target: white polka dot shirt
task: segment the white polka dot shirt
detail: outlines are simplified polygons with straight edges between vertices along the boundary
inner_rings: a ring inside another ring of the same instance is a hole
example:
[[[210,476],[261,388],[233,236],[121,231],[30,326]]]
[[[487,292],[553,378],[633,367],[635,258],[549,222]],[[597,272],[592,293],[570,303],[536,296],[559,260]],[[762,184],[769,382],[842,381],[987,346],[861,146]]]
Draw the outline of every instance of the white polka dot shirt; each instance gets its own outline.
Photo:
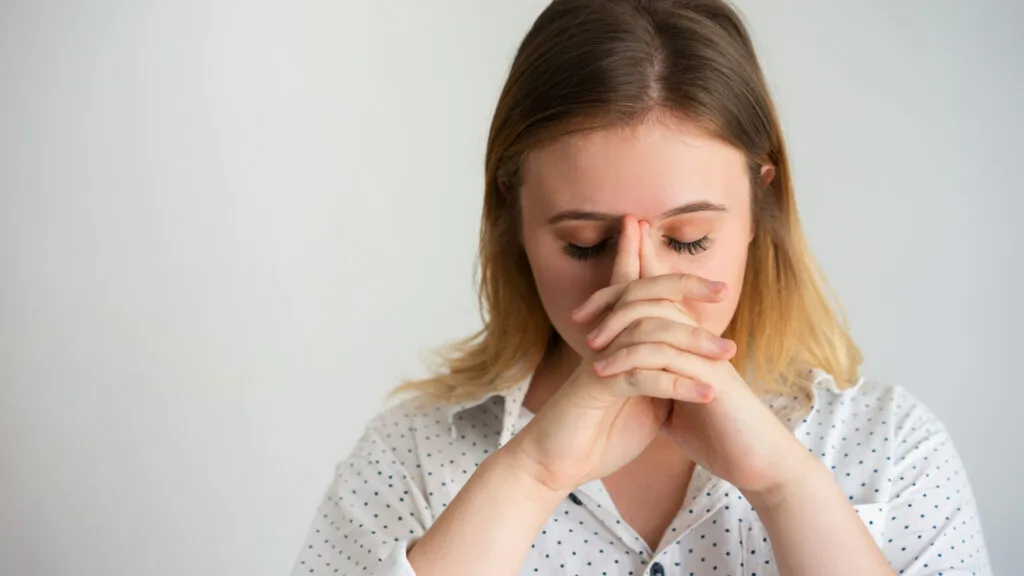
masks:
[[[815,370],[814,398],[809,412],[801,413],[793,396],[761,396],[806,448],[827,466],[898,575],[991,575],[991,569],[973,494],[964,467],[945,428],[935,415],[905,389],[862,379],[856,386],[840,392],[829,375]],[[533,417],[522,404],[529,382],[528,378],[505,391],[459,405],[414,409],[410,399],[374,417],[353,452],[336,466],[336,474],[320,504],[292,575],[319,574],[413,576],[405,552],[427,531],[484,459],[502,446]],[[561,574],[634,576],[775,576],[778,572],[766,529],[737,488],[696,466],[684,502],[655,550],[624,522],[600,479],[580,486],[559,505],[537,535],[518,574]]]

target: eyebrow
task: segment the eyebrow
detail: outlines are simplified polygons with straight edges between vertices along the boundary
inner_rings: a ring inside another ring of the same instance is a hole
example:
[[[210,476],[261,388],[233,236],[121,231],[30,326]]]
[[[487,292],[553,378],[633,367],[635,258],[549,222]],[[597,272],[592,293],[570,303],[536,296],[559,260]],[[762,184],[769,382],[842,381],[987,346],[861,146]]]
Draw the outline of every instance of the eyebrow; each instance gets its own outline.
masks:
[[[580,210],[569,210],[557,213],[548,219],[548,224],[551,225],[571,220],[611,222],[620,220],[626,215]],[[705,201],[697,201],[673,208],[663,213],[661,217],[665,219],[679,215],[706,211],[723,212],[727,211],[726,206]]]

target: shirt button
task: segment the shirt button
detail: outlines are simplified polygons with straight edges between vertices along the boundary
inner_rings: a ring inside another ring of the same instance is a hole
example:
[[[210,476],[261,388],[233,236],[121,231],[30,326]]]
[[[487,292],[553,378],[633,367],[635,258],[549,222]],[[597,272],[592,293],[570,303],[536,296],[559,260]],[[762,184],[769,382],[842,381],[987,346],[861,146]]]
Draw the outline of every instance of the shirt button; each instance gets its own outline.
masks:
[[[570,492],[568,496],[568,497],[574,504],[578,505],[582,505],[583,503],[579,497],[572,492]]]
[[[656,562],[651,565],[650,570],[650,576],[665,576],[665,571],[663,565],[660,563]]]

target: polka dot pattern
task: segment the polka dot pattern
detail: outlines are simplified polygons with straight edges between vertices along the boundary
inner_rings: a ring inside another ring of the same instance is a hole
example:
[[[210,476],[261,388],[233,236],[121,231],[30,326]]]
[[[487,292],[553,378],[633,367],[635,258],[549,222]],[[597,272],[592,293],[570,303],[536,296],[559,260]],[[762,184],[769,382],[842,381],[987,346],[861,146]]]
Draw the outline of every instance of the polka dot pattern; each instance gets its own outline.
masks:
[[[946,428],[920,401],[903,388],[862,379],[856,386],[841,392],[828,374],[815,370],[811,410],[800,413],[795,397],[761,396],[804,446],[827,466],[898,575],[991,575],[991,570],[974,497],[962,463]],[[369,574],[414,575],[405,553],[432,524],[483,461],[502,446],[533,417],[522,404],[529,382],[528,378],[502,392],[460,405],[416,408],[412,399],[380,413],[367,427],[353,452],[336,466],[335,476],[320,504],[292,574]],[[696,467],[683,504],[655,550],[623,520],[600,479],[580,486],[553,512],[533,543],[518,574],[773,576],[778,574],[768,533],[750,504],[734,486]]]

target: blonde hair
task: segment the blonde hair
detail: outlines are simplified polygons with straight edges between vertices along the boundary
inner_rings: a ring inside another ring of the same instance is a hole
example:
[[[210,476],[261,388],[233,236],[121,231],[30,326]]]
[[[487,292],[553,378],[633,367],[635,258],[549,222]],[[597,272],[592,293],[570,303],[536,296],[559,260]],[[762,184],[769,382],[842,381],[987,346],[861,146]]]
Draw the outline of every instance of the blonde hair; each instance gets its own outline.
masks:
[[[689,121],[743,151],[748,159],[755,233],[748,255],[744,284],[734,317],[723,335],[736,341],[739,350],[731,362],[757,392],[795,395],[805,408],[810,398],[810,368],[830,373],[840,390],[856,383],[861,354],[849,334],[841,307],[810,252],[798,218],[787,154],[776,111],[749,36],[738,12],[723,0],[555,0],[541,13],[521,43],[493,115],[486,152],[485,189],[479,248],[480,272],[478,298],[483,327],[474,334],[433,351],[432,376],[406,381],[392,393],[416,392],[436,401],[457,403],[497,391],[529,375],[559,337],[543,309],[524,250],[519,242],[519,168],[526,152],[569,133],[636,124],[662,111]],[[776,173],[766,187],[760,184],[760,169],[771,164]]]

